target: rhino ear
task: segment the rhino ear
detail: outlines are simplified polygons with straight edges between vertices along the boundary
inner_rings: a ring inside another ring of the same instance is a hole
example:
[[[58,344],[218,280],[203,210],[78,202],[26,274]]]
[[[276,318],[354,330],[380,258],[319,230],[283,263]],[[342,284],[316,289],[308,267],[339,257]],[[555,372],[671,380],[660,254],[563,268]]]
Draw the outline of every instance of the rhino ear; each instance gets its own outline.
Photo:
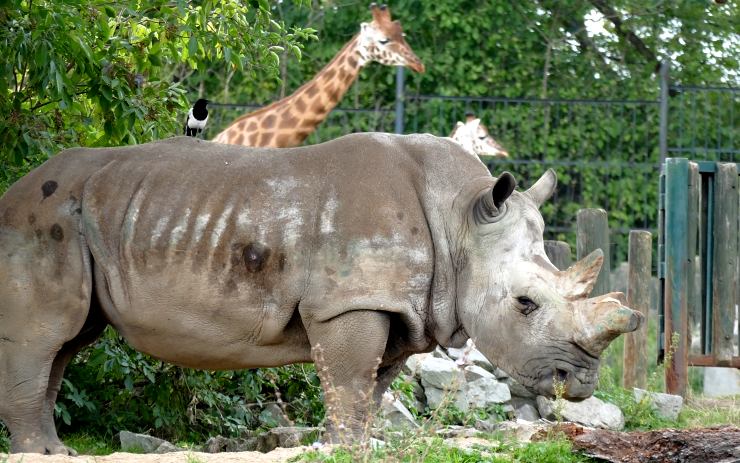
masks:
[[[504,172],[496,179],[494,184],[490,190],[486,190],[475,202],[473,209],[475,223],[482,224],[497,222],[502,216],[505,211],[505,202],[512,193],[516,186],[516,181],[512,174],[508,172]]]
[[[552,169],[548,169],[537,181],[534,185],[527,190],[526,193],[536,203],[539,208],[545,201],[551,197],[554,192],[557,185],[557,177],[555,173]]]

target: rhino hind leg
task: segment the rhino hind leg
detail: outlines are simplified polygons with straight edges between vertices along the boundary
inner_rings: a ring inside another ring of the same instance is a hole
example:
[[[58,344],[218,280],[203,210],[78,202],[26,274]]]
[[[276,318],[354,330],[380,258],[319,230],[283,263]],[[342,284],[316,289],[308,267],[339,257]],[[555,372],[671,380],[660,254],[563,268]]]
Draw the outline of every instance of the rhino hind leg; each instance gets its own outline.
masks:
[[[65,368],[76,354],[82,349],[96,340],[108,324],[104,317],[94,295],[90,311],[81,332],[74,338],[64,344],[54,359],[49,377],[42,419],[42,426],[44,434],[52,440],[47,445],[47,451],[52,454],[58,453],[76,455],[76,451],[65,446],[57,436],[54,421],[54,410],[57,397],[62,381]]]
[[[364,434],[369,429],[368,420],[372,419],[371,413],[377,404],[374,395],[379,362],[383,357],[389,332],[390,320],[388,315],[382,312],[368,310],[350,311],[326,321],[310,321],[306,323],[309,339],[314,350],[313,354],[317,369],[321,372],[320,376],[325,394],[327,433],[324,439],[333,443],[352,443],[359,439],[370,438]]]

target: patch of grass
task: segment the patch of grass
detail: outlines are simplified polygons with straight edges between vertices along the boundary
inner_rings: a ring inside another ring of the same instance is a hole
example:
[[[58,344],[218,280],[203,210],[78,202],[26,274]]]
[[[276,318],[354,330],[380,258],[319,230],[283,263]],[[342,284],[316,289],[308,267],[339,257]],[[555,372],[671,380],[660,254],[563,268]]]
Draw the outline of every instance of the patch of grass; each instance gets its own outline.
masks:
[[[9,433],[6,427],[0,422],[0,453],[9,453],[10,445],[10,438]]]
[[[77,451],[80,455],[95,455],[97,456],[108,455],[120,450],[113,442],[82,433],[80,434],[72,434],[64,437],[63,441],[67,446],[72,448]]]
[[[422,463],[468,463],[484,461],[498,463],[585,463],[595,461],[589,458],[573,453],[570,442],[560,439],[528,443],[521,445],[515,442],[505,444],[500,441],[491,442],[489,446],[479,444],[467,449],[451,446],[440,438],[407,438],[388,444],[384,447],[361,455],[346,446],[338,447],[327,453],[316,451],[307,452],[291,460],[292,462],[353,463],[358,461],[369,462]]]
[[[203,463],[203,460],[200,459],[196,456],[190,453],[188,453],[186,457],[186,463]]]
[[[698,397],[690,397],[685,401],[684,408],[679,416],[679,424],[683,427],[689,428],[698,427],[705,427],[729,424],[736,426],[740,426],[740,395],[736,395],[718,398]]]

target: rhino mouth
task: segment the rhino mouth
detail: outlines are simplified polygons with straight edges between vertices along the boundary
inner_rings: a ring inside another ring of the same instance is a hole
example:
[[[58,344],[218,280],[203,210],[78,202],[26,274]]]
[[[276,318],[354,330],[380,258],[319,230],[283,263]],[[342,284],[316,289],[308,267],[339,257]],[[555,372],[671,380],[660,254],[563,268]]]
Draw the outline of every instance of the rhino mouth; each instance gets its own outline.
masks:
[[[599,359],[591,355],[573,343],[570,350],[571,355],[563,355],[564,351],[559,349],[559,355],[553,355],[549,357],[549,361],[541,363],[541,367],[533,370],[537,372],[533,375],[522,374],[523,384],[530,392],[550,398],[554,398],[561,394],[566,399],[573,401],[584,400],[592,395],[598,382],[598,375]]]

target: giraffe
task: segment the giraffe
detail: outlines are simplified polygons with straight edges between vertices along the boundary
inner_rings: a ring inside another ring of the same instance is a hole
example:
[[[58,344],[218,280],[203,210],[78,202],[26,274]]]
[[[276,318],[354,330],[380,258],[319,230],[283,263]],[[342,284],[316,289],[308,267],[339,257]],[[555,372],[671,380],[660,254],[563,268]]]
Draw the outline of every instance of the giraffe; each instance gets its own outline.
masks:
[[[509,154],[504,147],[497,142],[489,133],[487,129],[475,115],[471,113],[466,113],[466,123],[458,121],[455,128],[449,136],[461,145],[465,150],[474,155],[479,156],[490,156],[500,158],[507,158]]]
[[[328,115],[356,79],[361,69],[372,60],[388,66],[406,66],[419,73],[424,73],[425,67],[406,42],[400,21],[392,21],[389,8],[385,5],[377,6],[374,2],[370,7],[373,18],[372,23],[361,23],[361,29],[313,79],[303,85],[292,94],[270,105],[239,117],[213,139],[215,142],[238,145],[268,147],[289,147],[299,145]]]

